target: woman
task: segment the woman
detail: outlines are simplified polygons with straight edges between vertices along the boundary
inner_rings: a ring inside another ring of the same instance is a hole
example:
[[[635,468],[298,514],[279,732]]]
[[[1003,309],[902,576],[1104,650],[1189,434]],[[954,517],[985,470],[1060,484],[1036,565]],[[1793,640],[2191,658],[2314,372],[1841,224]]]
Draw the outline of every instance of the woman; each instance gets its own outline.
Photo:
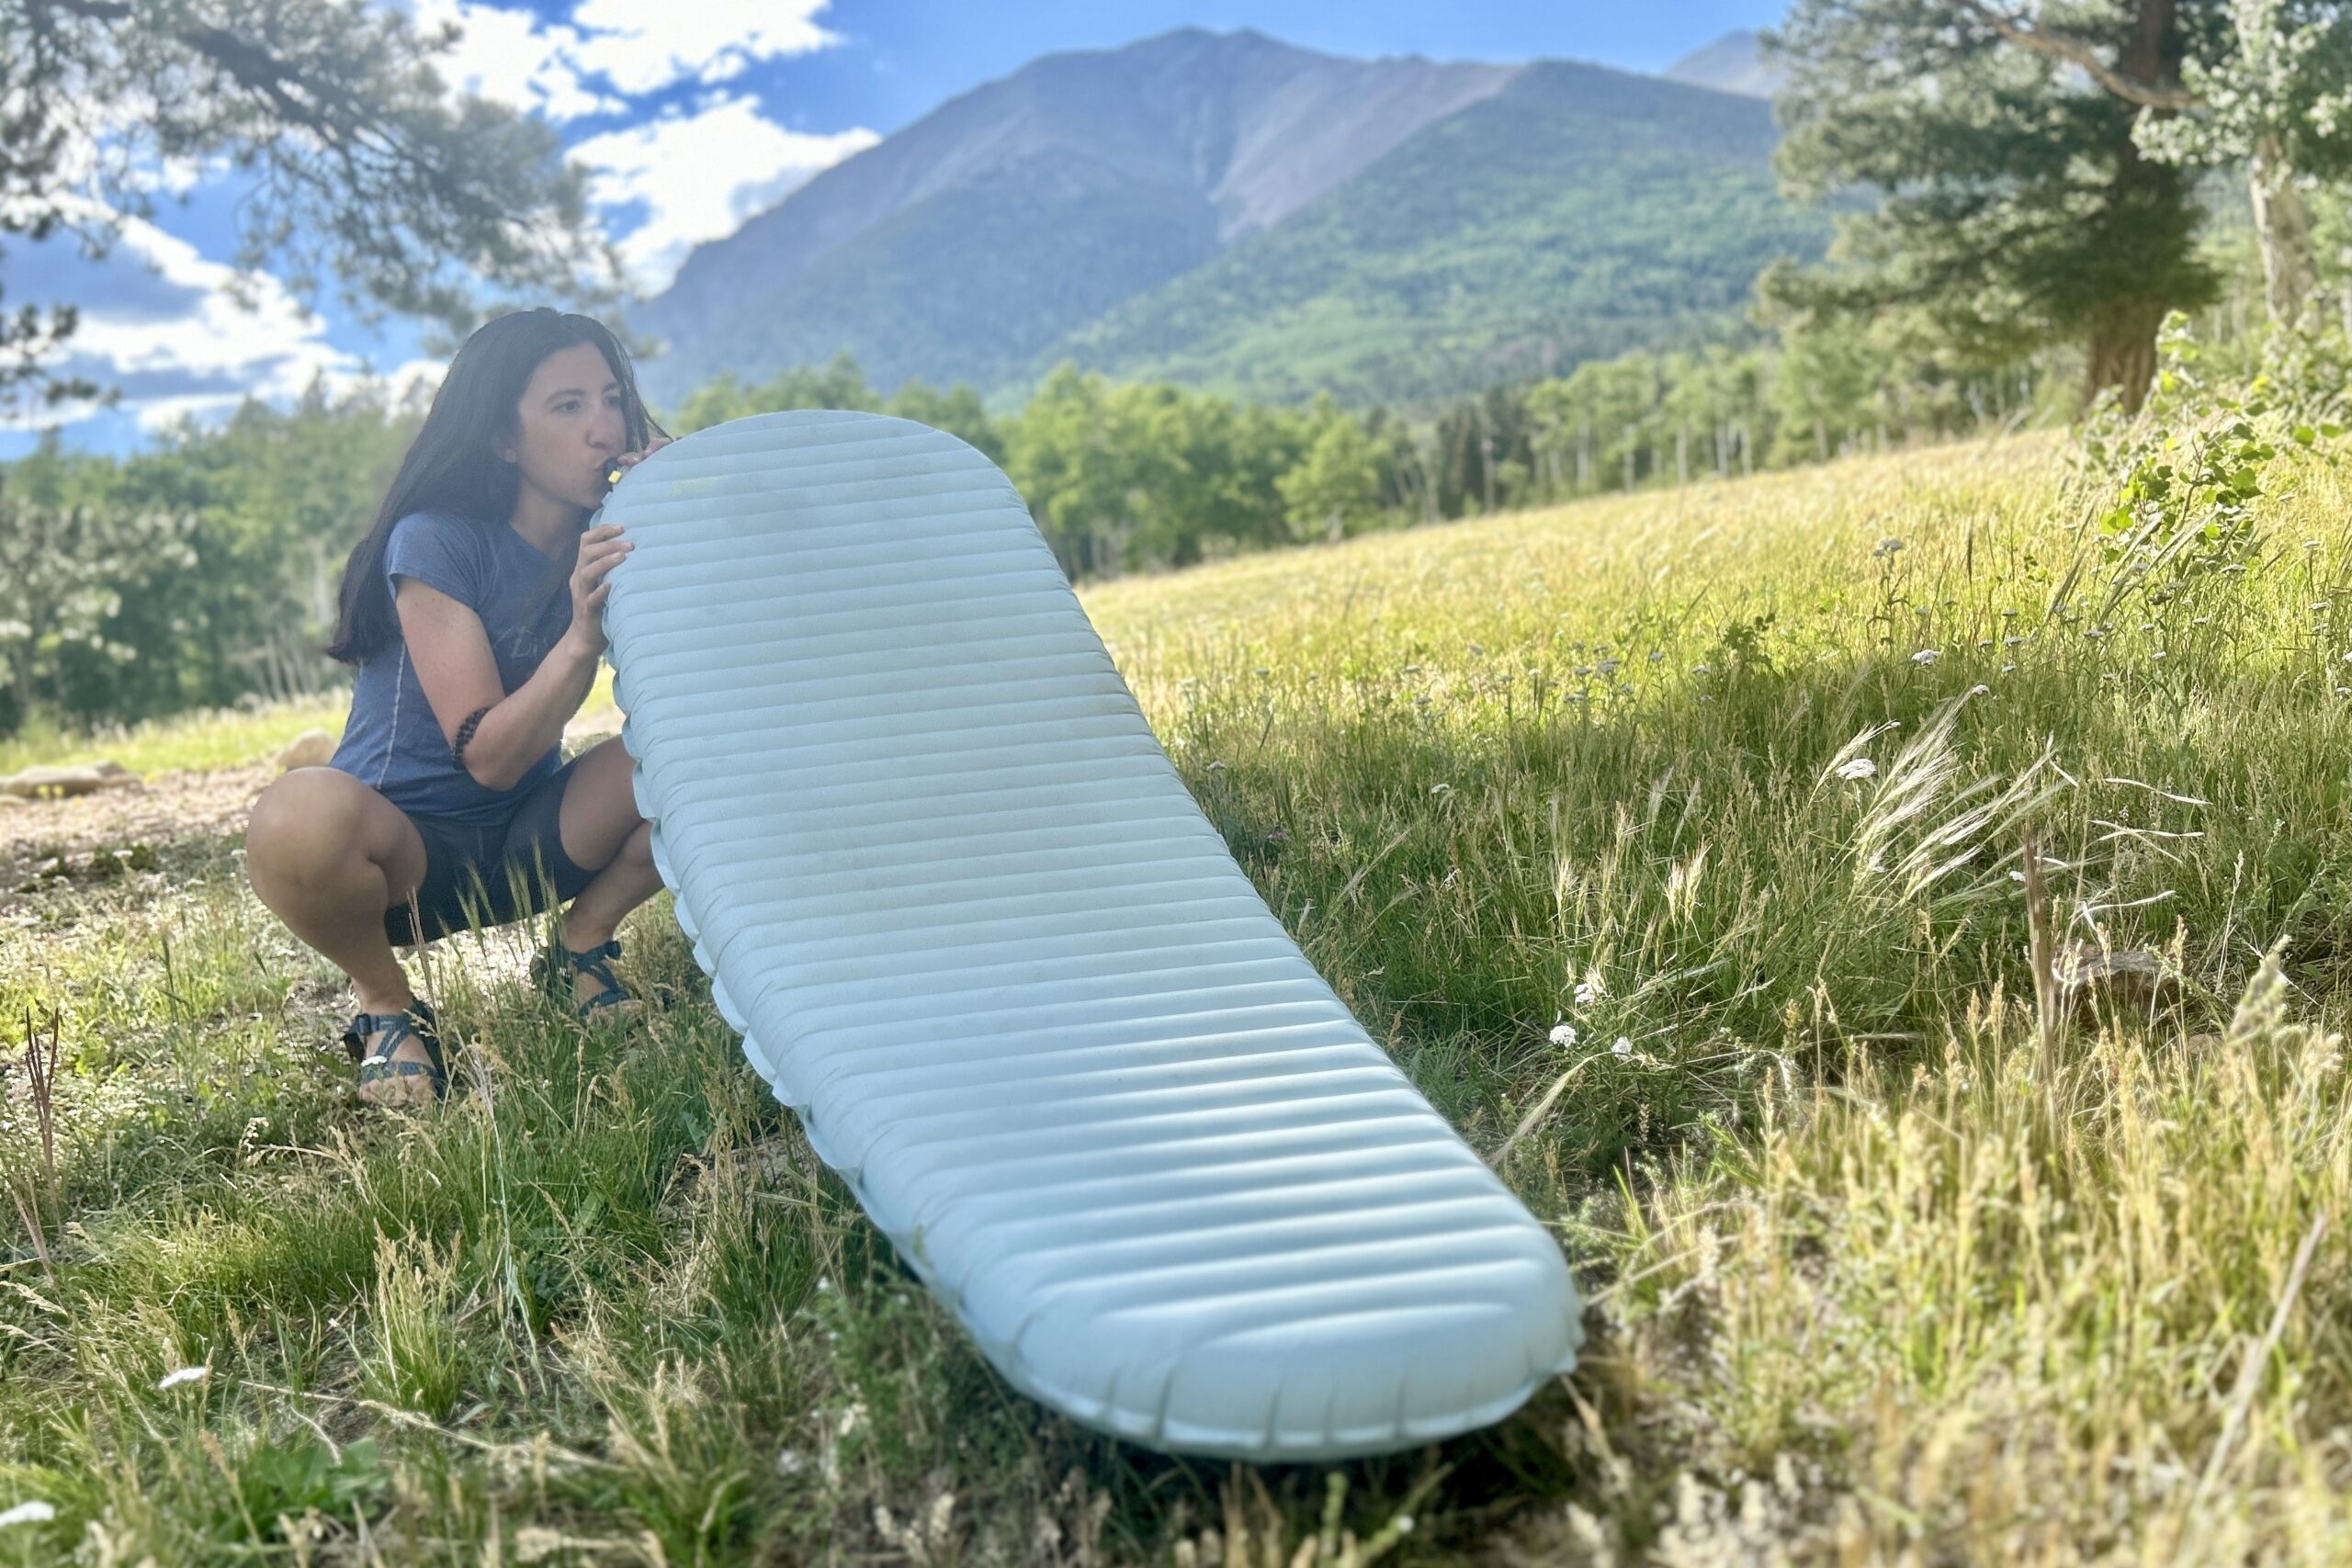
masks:
[[[559,739],[589,691],[606,644],[600,625],[610,573],[632,548],[616,525],[585,526],[614,475],[667,442],[650,425],[624,349],[596,321],[544,308],[506,314],[481,326],[459,349],[369,531],[348,558],[331,655],[358,667],[350,717],[331,764],[287,773],[256,801],[247,831],[247,873],[261,901],[352,979],[361,1010],[345,1033],[364,1099],[379,1105],[418,1104],[445,1096],[448,1078],[432,1010],[415,997],[394,951],[472,925],[495,925],[569,900],[533,975],[589,1017],[633,1005],[611,970],[620,919],[659,889],[646,824],[634,807],[628,758],[616,739],[562,763]]]

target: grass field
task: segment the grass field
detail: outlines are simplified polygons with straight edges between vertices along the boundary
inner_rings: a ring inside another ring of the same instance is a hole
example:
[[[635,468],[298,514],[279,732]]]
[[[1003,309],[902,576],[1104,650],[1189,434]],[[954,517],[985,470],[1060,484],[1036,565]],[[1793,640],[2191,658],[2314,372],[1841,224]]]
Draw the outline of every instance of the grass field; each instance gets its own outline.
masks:
[[[1592,1301],[1585,1363],[1504,1426],[1431,1451],[1338,1469],[1245,1472],[1121,1450],[1010,1395],[895,1263],[741,1061],[662,908],[632,923],[627,970],[690,997],[651,1022],[583,1033],[515,984],[528,933],[444,944],[425,987],[462,1032],[475,1092],[427,1119],[361,1115],[334,1046],[340,989],[243,891],[232,837],[173,845],[161,868],[0,897],[1,1162],[15,1233],[0,1281],[0,1502],[54,1516],[0,1527],[0,1562],[1156,1563],[2343,1561],[2352,1554],[2351,1100],[2338,1033],[2352,993],[2352,465],[2282,457],[2259,558],[2154,604],[2084,544],[2049,445],[1949,448],[1397,535],[1091,590],[1086,604],[1204,809],[1309,954],[1439,1107],[1560,1233]],[[151,760],[250,761],[276,731],[181,728],[151,736]],[[24,1069],[27,1024],[57,1052],[46,1117]]]
[[[262,761],[312,728],[340,733],[349,702],[341,694],[307,702],[288,702],[243,711],[207,714],[125,727],[97,734],[62,735],[45,730],[0,740],[0,775],[35,765],[69,765],[107,760],[144,776],[172,772],[223,770]],[[611,708],[611,673],[608,668],[601,672],[581,713],[591,716]]]

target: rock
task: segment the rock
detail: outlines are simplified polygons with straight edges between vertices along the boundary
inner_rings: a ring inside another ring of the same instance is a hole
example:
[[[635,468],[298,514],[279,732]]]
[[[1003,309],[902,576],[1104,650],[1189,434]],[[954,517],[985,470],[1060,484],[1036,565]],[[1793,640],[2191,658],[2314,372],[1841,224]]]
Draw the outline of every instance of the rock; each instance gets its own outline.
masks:
[[[2075,945],[2058,954],[2054,968],[2060,994],[2070,1010],[2079,1011],[2096,1004],[2105,1010],[2147,1019],[2179,1003],[2182,992],[2180,976],[2162,955],[2140,950],[2104,950]]]
[[[139,786],[141,780],[116,762],[106,761],[79,767],[33,767],[11,775],[0,776],[0,795],[24,799],[71,798],[110,789]]]
[[[337,748],[337,737],[322,728],[311,728],[297,737],[279,751],[272,761],[272,771],[280,773],[299,768],[323,766],[329,762]]]

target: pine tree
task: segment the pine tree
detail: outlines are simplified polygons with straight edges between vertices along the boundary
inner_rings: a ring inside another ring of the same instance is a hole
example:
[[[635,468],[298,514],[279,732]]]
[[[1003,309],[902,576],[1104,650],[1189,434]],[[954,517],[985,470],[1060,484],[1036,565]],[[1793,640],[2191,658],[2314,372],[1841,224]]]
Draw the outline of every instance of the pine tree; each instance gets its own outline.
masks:
[[[2199,216],[2188,169],[2149,156],[2134,131],[2143,114],[2161,120],[2178,109],[2133,104],[2087,79],[2077,62],[2014,37],[1971,0],[1799,0],[1769,45],[1788,62],[1792,83],[1777,103],[1786,134],[1777,157],[1792,193],[1844,206],[1828,263],[1813,271],[1777,266],[1764,279],[1765,299],[1807,321],[1896,311],[1914,317],[1957,365],[1999,366],[2052,344],[2079,342],[2086,349],[2087,392],[2115,388],[2130,407],[2143,400],[2154,370],[2156,330],[2169,310],[2194,308],[2212,298],[2218,280],[2195,252]],[[2034,26],[2072,39],[2137,81],[2177,91],[2186,42],[2174,0],[2047,0],[2034,7]]]
[[[553,130],[504,107],[448,94],[431,63],[455,33],[420,34],[403,9],[319,0],[0,0],[0,231],[40,241],[70,232],[94,255],[118,241],[125,219],[153,217],[158,195],[187,173],[231,166],[253,176],[238,209],[240,268],[271,264],[298,297],[311,297],[327,275],[363,320],[391,310],[465,332],[492,307],[478,295],[481,284],[585,303],[614,299],[618,269],[587,218],[582,171],[564,163]],[[38,389],[46,401],[99,390],[52,374],[51,364],[77,326],[72,305],[24,303],[0,321],[0,400]]]
[[[2244,168],[2265,265],[2267,305],[2274,323],[2298,324],[2316,296],[2319,275],[2304,183],[2352,175],[2352,6],[2336,0],[2181,0],[2180,16],[2187,40],[2176,79],[2149,78],[2132,59],[2109,60],[2089,40],[2033,15],[1969,0],[1967,10],[2007,39],[2041,51],[2082,71],[2098,88],[2138,108],[2135,135],[2148,155],[2188,167]]]

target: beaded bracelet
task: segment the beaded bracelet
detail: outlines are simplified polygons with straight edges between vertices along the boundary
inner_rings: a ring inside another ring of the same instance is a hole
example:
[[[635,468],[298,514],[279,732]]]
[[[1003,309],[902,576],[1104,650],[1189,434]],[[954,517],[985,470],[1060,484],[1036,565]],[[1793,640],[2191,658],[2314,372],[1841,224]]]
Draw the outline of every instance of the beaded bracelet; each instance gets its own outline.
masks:
[[[470,742],[481,721],[492,710],[486,706],[476,710],[463,720],[450,747],[450,755],[453,765],[458,772],[466,771],[463,757],[464,749]]]

